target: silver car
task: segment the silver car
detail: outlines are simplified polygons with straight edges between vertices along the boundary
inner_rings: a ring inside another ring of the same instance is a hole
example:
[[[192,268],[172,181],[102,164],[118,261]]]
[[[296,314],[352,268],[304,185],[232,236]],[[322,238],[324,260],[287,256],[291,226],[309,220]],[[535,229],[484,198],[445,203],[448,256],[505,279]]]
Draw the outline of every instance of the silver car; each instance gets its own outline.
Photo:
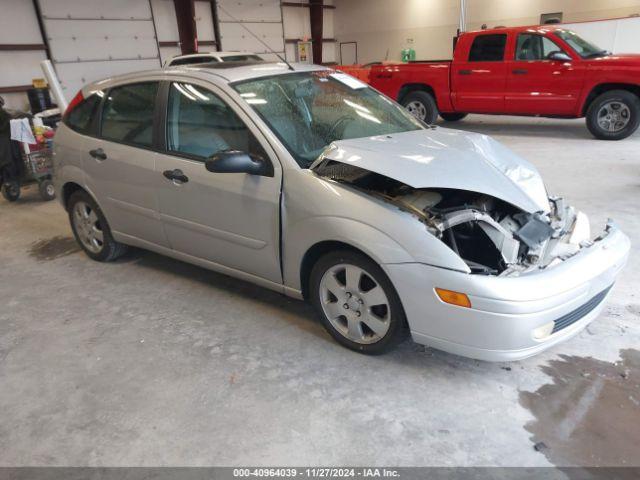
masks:
[[[73,100],[55,137],[55,188],[69,216],[74,235],[88,256],[99,261],[115,260],[130,244],[234,276],[314,304],[328,332],[341,344],[356,351],[375,354],[391,349],[409,331],[414,341],[465,356],[494,361],[515,360],[535,354],[577,333],[598,315],[631,248],[627,237],[611,223],[592,237],[587,217],[558,198],[549,196],[536,168],[487,136],[424,125],[391,100],[352,77],[324,67],[271,63],[239,64],[222,63],[128,74],[87,85]]]

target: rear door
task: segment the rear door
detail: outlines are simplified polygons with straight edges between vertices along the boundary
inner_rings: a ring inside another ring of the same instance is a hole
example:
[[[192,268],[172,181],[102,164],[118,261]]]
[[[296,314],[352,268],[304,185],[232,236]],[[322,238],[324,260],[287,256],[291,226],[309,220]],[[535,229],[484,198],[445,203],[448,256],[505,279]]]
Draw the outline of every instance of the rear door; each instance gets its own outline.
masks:
[[[554,52],[567,53],[554,41],[549,37],[536,33],[524,32],[517,35],[514,58],[507,61],[507,80],[506,107],[508,112],[519,114],[570,115],[575,113],[585,73],[578,62],[570,61],[559,61],[549,59],[549,55]]]
[[[479,34],[474,37],[465,58],[456,58],[451,66],[452,98],[456,111],[467,113],[504,113],[505,105],[506,67],[504,59],[507,42],[507,33],[494,34],[488,33],[486,34]]]
[[[155,175],[161,182],[157,190],[160,214],[171,248],[179,252],[278,283],[282,282],[279,258],[280,195],[282,172],[274,153],[251,120],[223,91],[211,85],[191,80],[165,83],[167,111],[165,133],[166,152],[158,156]],[[238,150],[269,159],[273,167],[272,176],[259,176],[240,173],[212,173],[205,169],[205,160],[214,154],[229,149]],[[165,171],[174,174],[177,169],[184,180],[165,178]]]
[[[151,81],[113,87],[105,93],[99,123],[99,138],[87,139],[82,156],[87,186],[97,198],[98,202],[105,213],[112,229],[115,233],[132,237],[163,246],[167,244],[157,210],[155,194],[158,182],[155,175],[154,128],[154,120],[159,82]]]

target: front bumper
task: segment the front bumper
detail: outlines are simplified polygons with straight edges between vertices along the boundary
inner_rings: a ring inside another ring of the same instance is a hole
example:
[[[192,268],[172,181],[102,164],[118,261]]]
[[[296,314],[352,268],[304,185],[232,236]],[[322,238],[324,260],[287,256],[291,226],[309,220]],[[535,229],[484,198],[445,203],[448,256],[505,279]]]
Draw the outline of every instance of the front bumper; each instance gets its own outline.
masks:
[[[590,246],[584,248],[577,254],[552,267],[527,273],[514,277],[472,275],[422,264],[384,264],[385,268],[401,299],[413,338],[416,342],[464,356],[489,361],[505,361],[522,359],[536,354],[576,334],[597,317],[618,274],[625,264],[629,254],[630,242],[627,236],[611,224],[605,233]],[[466,293],[471,301],[471,309],[443,303],[434,291],[435,287]],[[555,331],[541,340],[534,338],[533,330],[555,321]]]

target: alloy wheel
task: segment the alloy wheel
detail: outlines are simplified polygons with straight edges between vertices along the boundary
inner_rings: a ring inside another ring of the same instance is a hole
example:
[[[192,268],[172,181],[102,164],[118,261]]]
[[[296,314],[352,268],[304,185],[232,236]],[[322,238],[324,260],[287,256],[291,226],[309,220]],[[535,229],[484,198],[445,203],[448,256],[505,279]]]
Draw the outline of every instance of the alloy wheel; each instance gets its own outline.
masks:
[[[408,112],[423,122],[425,120],[427,113],[426,108],[424,104],[418,101],[410,101],[405,107]]]
[[[92,253],[97,254],[101,251],[104,245],[104,233],[101,227],[99,218],[93,208],[87,203],[83,201],[78,201],[73,208],[73,217],[74,227],[78,237],[84,247]]]
[[[391,312],[390,303],[384,290],[374,277],[363,269],[351,264],[338,264],[327,270],[322,277],[319,284],[321,305],[323,312],[334,328],[344,337],[359,344],[370,344],[381,340],[387,333],[390,327]]]
[[[612,100],[602,105],[598,111],[597,118],[598,124],[602,129],[612,133],[621,131],[628,125],[631,119],[631,114],[630,110],[626,104],[616,100]]]

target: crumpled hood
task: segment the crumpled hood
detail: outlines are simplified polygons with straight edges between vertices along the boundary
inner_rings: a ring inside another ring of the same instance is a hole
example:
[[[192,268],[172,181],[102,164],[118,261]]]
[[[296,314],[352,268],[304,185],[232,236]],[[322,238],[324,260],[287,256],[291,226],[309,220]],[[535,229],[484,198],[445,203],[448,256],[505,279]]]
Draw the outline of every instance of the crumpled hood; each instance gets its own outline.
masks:
[[[489,195],[503,200],[529,213],[542,211],[546,213],[550,210],[548,197],[542,178],[534,166],[488,136],[449,129],[437,128],[395,134],[337,141],[332,143],[311,167],[311,170],[324,159],[329,159],[377,173],[396,180],[415,188],[446,188],[472,191]]]

